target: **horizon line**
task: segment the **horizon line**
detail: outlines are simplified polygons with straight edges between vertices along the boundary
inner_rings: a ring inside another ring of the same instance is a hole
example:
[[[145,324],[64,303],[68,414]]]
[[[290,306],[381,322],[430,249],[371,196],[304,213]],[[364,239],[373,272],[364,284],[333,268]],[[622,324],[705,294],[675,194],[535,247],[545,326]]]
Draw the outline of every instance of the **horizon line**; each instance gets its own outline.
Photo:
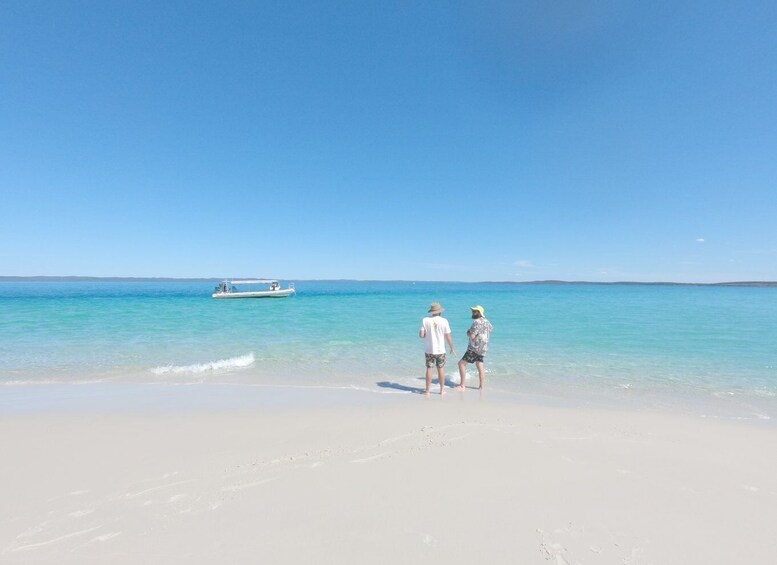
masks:
[[[444,283],[467,284],[505,284],[526,285],[530,284],[585,285],[632,285],[699,286],[777,286],[777,281],[742,281],[696,282],[650,281],[604,281],[560,280],[556,279],[523,281],[468,281],[444,280],[374,279],[354,279],[350,278],[336,279],[313,279],[289,278],[284,280],[308,282],[365,282],[410,283]],[[56,275],[10,276],[0,275],[0,282],[174,282],[219,282],[226,279],[214,277],[114,277],[68,275],[60,276]],[[236,280],[242,277],[231,277]]]

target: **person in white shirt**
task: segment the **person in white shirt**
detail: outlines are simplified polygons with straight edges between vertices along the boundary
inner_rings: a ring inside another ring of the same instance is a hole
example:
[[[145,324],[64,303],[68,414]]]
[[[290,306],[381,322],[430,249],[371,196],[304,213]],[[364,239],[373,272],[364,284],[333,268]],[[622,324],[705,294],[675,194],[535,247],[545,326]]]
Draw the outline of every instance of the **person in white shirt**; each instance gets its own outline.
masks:
[[[449,345],[451,355],[456,355],[450,327],[448,320],[440,315],[445,309],[435,301],[427,312],[432,315],[424,318],[418,336],[424,340],[425,349],[426,379],[425,395],[429,397],[432,378],[433,368],[437,368],[438,377],[441,395],[445,394],[445,376],[444,367],[446,363],[445,342]]]

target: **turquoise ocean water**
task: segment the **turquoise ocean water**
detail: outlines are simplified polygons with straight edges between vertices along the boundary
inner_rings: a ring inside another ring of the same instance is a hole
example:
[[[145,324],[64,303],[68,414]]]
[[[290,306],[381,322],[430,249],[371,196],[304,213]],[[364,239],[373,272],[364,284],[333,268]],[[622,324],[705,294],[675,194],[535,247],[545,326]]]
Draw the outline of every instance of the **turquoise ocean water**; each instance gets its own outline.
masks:
[[[553,402],[645,406],[746,419],[777,420],[777,288],[632,285],[579,285],[297,281],[297,295],[288,299],[212,300],[213,282],[0,282],[0,393],[49,384],[127,383],[160,384],[227,383],[234,386],[317,387],[347,388],[372,393],[408,393],[423,387],[423,349],[417,331],[431,301],[441,301],[452,327],[458,355],[466,349],[466,331],[471,321],[469,307],[481,303],[495,328],[487,361],[487,393],[540,398]],[[458,382],[455,360],[449,360],[448,374],[452,384]]]

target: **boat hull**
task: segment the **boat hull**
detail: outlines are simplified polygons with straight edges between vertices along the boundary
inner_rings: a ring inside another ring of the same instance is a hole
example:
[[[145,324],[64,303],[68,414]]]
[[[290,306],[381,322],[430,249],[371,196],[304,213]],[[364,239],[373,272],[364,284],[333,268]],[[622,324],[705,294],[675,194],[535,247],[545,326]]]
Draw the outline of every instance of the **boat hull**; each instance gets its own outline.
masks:
[[[213,293],[211,297],[218,299],[258,298],[282,298],[287,297],[295,293],[295,289],[291,288],[287,288],[285,289],[258,291],[248,291],[230,292],[226,293],[220,292]]]

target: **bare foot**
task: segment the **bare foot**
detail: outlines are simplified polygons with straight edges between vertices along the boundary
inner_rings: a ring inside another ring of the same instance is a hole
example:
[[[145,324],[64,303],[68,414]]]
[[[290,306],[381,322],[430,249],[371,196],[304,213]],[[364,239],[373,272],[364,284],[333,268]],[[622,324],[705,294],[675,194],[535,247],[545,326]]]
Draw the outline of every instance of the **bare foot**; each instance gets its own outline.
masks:
[[[430,392],[429,390],[425,390],[427,391],[423,391],[425,392],[423,393],[425,397],[429,397],[430,396]]]
[[[440,394],[441,396],[446,394],[446,391],[443,389],[441,389]]]
[[[463,391],[467,389],[466,388],[464,385],[460,385],[456,387],[455,386],[455,390]]]

